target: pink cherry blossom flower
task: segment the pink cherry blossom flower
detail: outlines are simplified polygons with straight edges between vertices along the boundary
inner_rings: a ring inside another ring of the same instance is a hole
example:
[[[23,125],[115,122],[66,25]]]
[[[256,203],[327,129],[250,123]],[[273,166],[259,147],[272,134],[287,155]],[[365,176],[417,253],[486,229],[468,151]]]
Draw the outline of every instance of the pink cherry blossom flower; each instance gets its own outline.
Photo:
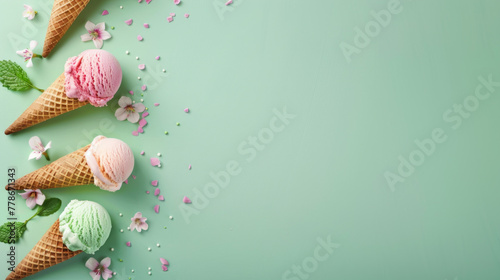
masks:
[[[96,48],[101,49],[103,44],[103,40],[107,40],[107,39],[111,38],[111,36],[109,32],[105,31],[105,22],[99,23],[97,25],[89,21],[86,22],[85,27],[86,28],[88,33],[81,35],[81,39],[82,41],[86,41],[93,40],[94,44]]]
[[[35,190],[30,189],[26,189],[24,190],[27,192],[19,194],[21,195],[23,199],[26,199],[26,203],[29,208],[32,209],[38,204],[38,205],[42,205],[45,200],[45,196],[41,191],[37,189]]]
[[[148,219],[144,217],[142,217],[142,212],[137,212],[134,217],[131,218],[132,223],[130,225],[130,230],[132,231],[135,229],[139,232],[143,231],[141,230],[146,230],[148,229],[148,225],[145,221]]]
[[[27,60],[27,67],[32,67],[33,65],[32,58],[36,57],[43,58],[42,56],[33,52],[34,48],[38,45],[37,41],[34,40],[30,41],[30,42],[29,48],[27,49],[16,51],[17,54],[24,57],[25,63]]]
[[[51,160],[50,159],[47,152],[48,149],[51,148],[51,142],[50,140],[44,148],[43,144],[38,136],[34,136],[30,138],[29,143],[29,144],[33,151],[30,154],[28,160],[30,160],[34,158],[38,161],[40,159],[43,154],[47,160]]]
[[[90,257],[84,265],[92,271],[88,274],[90,274],[93,280],[97,280],[101,279],[101,275],[104,280],[106,280],[109,278],[112,278],[112,271],[108,269],[111,263],[111,259],[108,257],[104,258],[100,263],[95,259],[96,258]]]
[[[25,10],[23,12],[23,17],[27,18],[29,20],[33,20],[35,16],[38,12],[34,10],[31,6],[24,4],[24,8]]]
[[[120,121],[122,121],[126,119],[130,122],[132,123],[136,123],[138,122],[140,117],[139,114],[145,110],[145,106],[141,103],[133,103],[130,97],[123,96],[119,99],[118,103],[120,107],[120,108],[117,109],[115,113],[115,117]]]

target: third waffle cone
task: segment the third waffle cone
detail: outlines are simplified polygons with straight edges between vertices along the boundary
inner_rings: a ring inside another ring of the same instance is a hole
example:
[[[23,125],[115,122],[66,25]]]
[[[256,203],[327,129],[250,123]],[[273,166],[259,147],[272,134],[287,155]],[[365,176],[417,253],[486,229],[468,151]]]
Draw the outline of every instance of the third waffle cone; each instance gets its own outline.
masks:
[[[89,149],[90,145],[84,147],[56,160],[52,163],[32,172],[16,180],[14,185],[7,185],[6,190],[39,189],[45,189],[66,187],[73,186],[94,184],[94,179],[93,174],[87,163],[85,156],[85,152]]]
[[[51,86],[44,91],[23,113],[16,121],[5,130],[6,135],[19,131],[50,119],[88,104],[88,101],[81,102],[76,98],[71,98],[67,97],[64,86],[65,80],[65,74],[63,73],[53,82]]]
[[[86,6],[90,0],[55,0],[53,6],[45,38],[42,56],[47,57],[52,50],[64,35],[70,27],[81,12]]]
[[[50,267],[69,259],[81,253],[83,251],[70,251],[64,244],[62,238],[62,234],[59,230],[59,218],[42,237],[35,246],[16,267],[7,277],[6,280],[13,280],[22,279]]]

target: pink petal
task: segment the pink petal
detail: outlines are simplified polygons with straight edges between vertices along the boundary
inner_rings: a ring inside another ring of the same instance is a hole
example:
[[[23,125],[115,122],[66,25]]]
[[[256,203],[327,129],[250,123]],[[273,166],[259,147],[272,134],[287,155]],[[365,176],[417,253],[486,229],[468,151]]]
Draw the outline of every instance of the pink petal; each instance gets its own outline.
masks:
[[[102,259],[100,263],[103,267],[108,268],[111,264],[111,259],[108,257],[104,258],[103,261]]]
[[[140,64],[139,66],[138,64],[138,69],[143,70],[145,69],[145,64]]]
[[[130,26],[132,24],[133,20],[131,19],[127,20],[126,19],[125,23]]]
[[[89,273],[93,280],[100,280],[101,276],[100,278],[100,273],[93,271],[89,272]]]
[[[148,88],[146,87],[148,86],[144,85],[140,88],[144,91]]]
[[[231,4],[234,2],[231,0],[227,1],[225,4],[226,6]]]
[[[154,180],[151,182],[152,186],[157,186],[158,184],[158,180]]]
[[[188,113],[189,112],[189,108],[185,108],[184,111],[184,112]]]
[[[138,35],[137,38],[140,42],[141,41],[143,40],[143,37],[140,35]]]
[[[130,242],[126,242],[126,246],[130,247],[131,246],[131,242],[129,241]]]
[[[162,264],[163,265],[169,265],[169,262],[165,259],[160,257],[160,261]]]
[[[144,133],[143,127],[141,126],[139,126],[137,131],[140,133]]]
[[[93,257],[89,258],[86,262],[85,265],[88,269],[93,270],[97,269],[99,265],[99,262],[94,258]]]
[[[160,165],[160,160],[157,158],[151,158],[150,161],[152,166],[156,166]]]
[[[181,0],[174,0],[174,4],[176,5],[180,4]]]
[[[159,213],[159,205],[155,205],[154,207],[154,211],[157,213]]]
[[[160,193],[160,189],[158,188],[156,188],[154,194],[156,196],[158,196]]]
[[[126,184],[128,184],[128,179],[127,179],[123,182]]]
[[[102,15],[102,16],[110,14],[109,13],[109,11],[107,10],[103,10]]]
[[[167,17],[167,20],[169,23],[173,21],[173,17],[172,16],[168,16],[170,17]]]
[[[155,105],[156,107],[160,105],[160,103],[154,103],[154,107]]]
[[[133,91],[129,91],[129,94],[133,95],[135,93]]]
[[[106,280],[112,277],[112,274],[113,272],[107,268],[105,268],[102,274],[103,279]]]
[[[133,103],[131,98],[126,96],[122,96],[118,101],[118,105],[123,108],[127,106],[132,105]],[[133,92],[132,93],[133,95]]]
[[[161,201],[164,201],[164,196],[163,195],[159,195],[158,199]]]
[[[36,199],[35,200],[36,204],[41,205],[42,205],[45,200],[46,197],[40,192],[40,193],[36,195]]]
[[[136,104],[132,105],[134,109],[137,113],[143,112],[144,111],[146,107],[145,108],[144,104],[140,103],[134,103]],[[139,121],[139,118],[138,119]]]
[[[28,199],[32,192],[36,192],[33,190],[24,190],[27,192],[23,193],[20,193],[20,195],[21,195],[23,199]]]
[[[147,120],[145,120],[144,118],[139,121],[139,126],[143,127],[148,123]]]
[[[140,119],[139,113],[135,112],[130,112],[128,116],[127,115],[127,120],[132,123],[137,123],[139,121],[139,117]]]
[[[116,116],[117,120],[122,121],[126,119],[127,119],[129,113],[126,109],[122,108],[118,108],[115,113],[115,118]]]
[[[134,131],[133,130],[132,135],[137,136],[139,135],[139,132],[138,131]]]
[[[183,16],[186,18],[189,18],[190,15],[187,13]]]
[[[136,179],[136,176],[134,175],[132,175],[133,179]]]
[[[147,112],[145,112],[142,114],[142,118],[144,118],[148,116],[149,116],[149,112],[145,111]]]
[[[36,202],[35,198],[31,197],[27,199],[26,202],[27,206],[31,209],[33,209],[35,207],[36,203]]]
[[[140,225],[143,231],[144,230],[148,230],[148,226],[149,227],[147,223],[143,222],[145,223],[143,223]]]
[[[135,217],[131,218],[131,221],[135,221],[133,220],[140,218],[138,219],[142,218],[142,213],[141,212],[137,212],[134,216]]]
[[[186,204],[188,204],[192,202],[186,195],[183,199],[183,202]]]
[[[163,271],[167,271],[168,269],[168,267],[164,265],[162,265],[162,269]]]

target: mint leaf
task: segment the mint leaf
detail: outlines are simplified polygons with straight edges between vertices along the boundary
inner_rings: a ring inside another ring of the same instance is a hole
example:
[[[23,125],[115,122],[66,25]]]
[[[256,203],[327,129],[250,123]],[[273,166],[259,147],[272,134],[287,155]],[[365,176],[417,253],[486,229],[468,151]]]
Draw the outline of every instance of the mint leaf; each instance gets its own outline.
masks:
[[[60,199],[56,198],[50,198],[45,200],[41,207],[41,210],[38,211],[38,215],[41,216],[48,216],[54,213],[60,209],[62,202]]]
[[[18,241],[22,236],[26,230],[27,228],[25,223],[19,222],[7,222],[1,226],[0,227],[0,242],[11,244],[12,244]]]
[[[22,91],[27,90],[31,88],[35,88],[28,77],[26,72],[16,63],[9,60],[10,61],[0,60],[0,81],[4,86],[10,90],[17,91]]]

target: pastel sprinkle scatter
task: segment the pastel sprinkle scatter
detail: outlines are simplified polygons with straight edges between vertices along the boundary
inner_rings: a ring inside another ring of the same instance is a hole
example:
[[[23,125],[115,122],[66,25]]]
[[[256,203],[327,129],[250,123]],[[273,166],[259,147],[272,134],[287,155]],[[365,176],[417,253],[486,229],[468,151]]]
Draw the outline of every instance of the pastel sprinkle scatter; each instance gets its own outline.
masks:
[[[114,30],[116,28],[113,26],[111,26],[111,29]]]
[[[174,4],[177,5],[179,5],[181,1],[182,0],[174,0]]]
[[[189,111],[189,108],[185,108],[184,111],[186,113],[190,112]]]
[[[144,23],[143,25],[145,28],[149,28],[150,27],[148,23]]]
[[[158,184],[158,180],[153,180],[151,183],[151,185],[156,187]]]
[[[159,166],[160,164],[160,160],[157,158],[151,158],[150,161],[152,166]]]
[[[125,23],[130,26],[133,22],[133,20],[131,19],[127,20],[126,19]]]
[[[160,263],[161,261],[162,265],[169,265],[169,263],[166,259],[162,258],[160,258]]]
[[[158,60],[160,59],[160,56],[156,56],[155,59]]]
[[[192,202],[186,195],[183,199],[183,202],[186,204],[192,203]]]
[[[160,105],[160,103],[154,103],[154,107],[155,105],[156,107]]]
[[[157,153],[157,156],[161,156],[161,153]]]
[[[148,90],[147,89],[147,86],[145,85],[144,85],[140,88],[144,91]]]
[[[154,207],[154,211],[157,213],[159,213],[159,205],[155,205]]]
[[[162,265],[162,269],[163,271],[167,271],[168,269],[168,267],[164,265]]]
[[[102,15],[103,16],[110,14],[109,13],[109,11],[107,10],[103,10]]]
[[[121,213],[119,213],[119,216],[122,217],[124,215]]]
[[[133,179],[136,179],[136,176],[134,175],[132,175]]]
[[[169,216],[169,219],[172,220],[173,220],[173,216]]]
[[[144,112],[142,115],[143,119],[144,118],[148,116],[149,116],[149,112]]]
[[[131,91],[129,91],[129,94],[134,95],[134,93],[131,89]]]
[[[189,18],[190,15],[187,13],[183,16],[186,18]]]
[[[159,243],[156,244],[158,248],[159,246],[160,248],[160,244]],[[149,268],[150,270],[152,269],[150,268]]]
[[[188,167],[188,170],[191,170],[192,168],[191,163]]]
[[[151,249],[152,248],[148,247],[148,251],[151,251]]]
[[[148,4],[153,0],[146,0],[146,3]]]
[[[139,75],[138,80],[141,80],[141,77]]]
[[[127,50],[125,53],[128,55],[131,53]]]
[[[119,259],[120,262],[123,262],[123,259]]]
[[[161,201],[164,201],[164,196],[163,195],[159,195],[158,199]]]
[[[139,58],[140,57],[136,56],[136,60],[139,60]]]
[[[140,154],[143,155],[146,153],[143,151],[142,150]]]
[[[132,135],[137,136],[138,136],[139,132],[138,131],[134,131],[133,130]]]
[[[142,41],[143,39],[144,38],[140,35],[137,36],[138,41]]]
[[[168,131],[165,131],[164,134],[167,135],[168,135]]]
[[[140,127],[144,127],[147,123],[147,119],[146,121],[144,118],[139,121],[139,125]]]
[[[123,6],[120,6],[120,9],[123,9]]]
[[[138,127],[138,132],[142,134],[143,133],[144,133],[143,127],[141,126]]]
[[[128,179],[123,182],[126,184],[128,184]]]
[[[172,16],[168,16],[170,17],[167,17],[167,20],[169,23],[173,21],[173,17]]]
[[[138,64],[138,69],[143,70],[144,70],[146,66],[144,65],[146,64],[140,64],[139,66]]]
[[[151,191],[146,191],[147,194],[151,193],[149,192]]]
[[[158,196],[160,193],[160,189],[158,188],[157,187],[154,193],[155,196]]]
[[[178,126],[180,126],[180,123],[178,122],[175,124]]]
[[[177,15],[174,13],[170,13],[170,17],[171,16],[173,17]]]
[[[166,72],[166,70],[164,69],[162,69],[162,72]]]
[[[131,247],[131,242],[129,241],[130,242],[126,242],[126,246]]]
[[[228,0],[225,4],[227,6],[233,3],[233,1],[232,0]]]

